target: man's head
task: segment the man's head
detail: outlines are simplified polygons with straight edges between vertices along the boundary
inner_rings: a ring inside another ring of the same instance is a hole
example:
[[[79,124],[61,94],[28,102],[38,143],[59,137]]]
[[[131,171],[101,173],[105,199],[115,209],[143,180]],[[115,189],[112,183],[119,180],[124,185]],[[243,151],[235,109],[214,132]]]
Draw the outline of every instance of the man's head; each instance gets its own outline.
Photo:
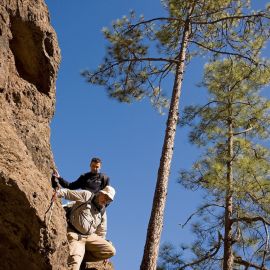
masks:
[[[114,188],[110,186],[106,186],[106,187],[98,192],[97,197],[97,201],[100,206],[104,206],[108,204],[113,201],[115,194],[116,193]]]
[[[90,163],[90,169],[92,173],[99,173],[99,172],[101,168],[102,163],[100,158],[95,157],[94,159],[93,157]]]

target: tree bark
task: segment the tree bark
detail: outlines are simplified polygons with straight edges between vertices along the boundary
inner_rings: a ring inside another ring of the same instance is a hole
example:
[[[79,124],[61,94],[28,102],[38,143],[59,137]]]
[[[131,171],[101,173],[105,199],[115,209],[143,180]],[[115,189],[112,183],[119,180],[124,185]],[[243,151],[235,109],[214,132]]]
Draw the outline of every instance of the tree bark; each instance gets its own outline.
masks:
[[[234,259],[232,247],[233,235],[232,225],[233,203],[233,172],[232,168],[233,156],[233,128],[232,121],[230,118],[229,123],[229,127],[228,148],[228,152],[227,171],[226,192],[225,215],[225,222],[224,245],[224,251],[223,266],[223,270],[233,270],[233,265]]]
[[[150,220],[149,221],[144,252],[140,268],[140,270],[156,270],[160,239],[163,226],[163,219],[168,187],[168,182],[173,152],[175,135],[178,121],[179,111],[179,101],[181,93],[182,83],[185,65],[186,53],[190,32],[190,21],[187,19],[182,39],[179,58],[179,63],[176,68],[176,72],[171,101],[168,117],[167,124],[160,162],[157,179]]]

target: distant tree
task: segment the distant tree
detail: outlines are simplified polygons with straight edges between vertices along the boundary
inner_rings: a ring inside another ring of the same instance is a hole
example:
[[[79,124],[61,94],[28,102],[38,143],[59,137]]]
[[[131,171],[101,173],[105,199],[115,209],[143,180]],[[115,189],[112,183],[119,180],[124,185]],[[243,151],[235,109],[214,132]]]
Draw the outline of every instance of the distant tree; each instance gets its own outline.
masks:
[[[270,151],[262,145],[263,140],[269,138],[270,126],[270,101],[260,96],[260,89],[270,83],[270,67],[259,70],[238,59],[227,59],[206,65],[203,85],[207,87],[209,92],[209,102],[203,106],[190,106],[185,108],[181,124],[191,125],[190,142],[206,149],[200,160],[195,162],[191,171],[182,171],[180,177],[180,183],[190,189],[202,189],[205,193],[205,201],[188,220],[198,214],[198,221],[192,225],[197,238],[191,249],[195,257],[189,264],[183,260],[183,254],[177,253],[171,245],[164,246],[161,253],[161,257],[164,262],[174,265],[175,269],[201,269],[210,270],[221,269],[225,270],[242,269],[257,269],[266,270],[270,269],[269,245],[270,207]]]
[[[95,71],[85,71],[82,75],[86,77],[89,83],[105,86],[110,96],[122,102],[131,102],[135,100],[140,100],[144,97],[149,97],[152,103],[159,108],[168,104],[161,85],[170,73],[174,81],[170,103],[167,124],[157,178],[156,186],[151,215],[148,227],[143,259],[141,265],[141,270],[156,270],[156,265],[163,222],[164,211],[167,193],[167,189],[178,117],[179,103],[185,66],[194,56],[208,54],[215,58],[224,55],[231,55],[238,56],[253,64],[258,64],[256,58],[269,34],[269,10],[255,12],[251,11],[248,0],[192,0],[188,1],[172,0],[165,0],[161,2],[169,15],[146,20],[142,17],[136,22],[135,13],[131,13],[130,18],[124,17],[114,22],[112,30],[105,28],[103,30],[105,36],[109,43],[104,61]]]

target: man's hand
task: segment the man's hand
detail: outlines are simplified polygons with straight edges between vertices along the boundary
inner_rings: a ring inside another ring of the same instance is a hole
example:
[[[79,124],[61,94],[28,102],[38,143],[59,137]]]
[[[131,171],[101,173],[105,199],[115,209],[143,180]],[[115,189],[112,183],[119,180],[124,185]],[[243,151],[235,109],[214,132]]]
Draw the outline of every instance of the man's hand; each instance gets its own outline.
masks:
[[[51,184],[54,190],[55,189],[58,187],[59,187],[59,182],[57,177],[53,174],[52,173],[51,180]]]
[[[55,178],[60,178],[60,175],[56,169],[54,169],[53,172],[53,176],[57,177]]]

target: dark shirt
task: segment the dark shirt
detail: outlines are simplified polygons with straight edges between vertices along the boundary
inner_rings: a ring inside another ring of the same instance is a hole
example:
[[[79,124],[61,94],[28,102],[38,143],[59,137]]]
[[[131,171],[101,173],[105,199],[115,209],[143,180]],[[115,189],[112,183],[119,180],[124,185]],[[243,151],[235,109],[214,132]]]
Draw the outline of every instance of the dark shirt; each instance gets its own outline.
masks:
[[[83,189],[88,190],[94,193],[96,193],[102,189],[106,186],[109,185],[109,177],[102,173],[95,173],[89,172],[82,175],[75,181],[70,183],[61,177],[60,176],[59,181],[60,185],[64,188],[67,188],[72,190],[79,189]]]

